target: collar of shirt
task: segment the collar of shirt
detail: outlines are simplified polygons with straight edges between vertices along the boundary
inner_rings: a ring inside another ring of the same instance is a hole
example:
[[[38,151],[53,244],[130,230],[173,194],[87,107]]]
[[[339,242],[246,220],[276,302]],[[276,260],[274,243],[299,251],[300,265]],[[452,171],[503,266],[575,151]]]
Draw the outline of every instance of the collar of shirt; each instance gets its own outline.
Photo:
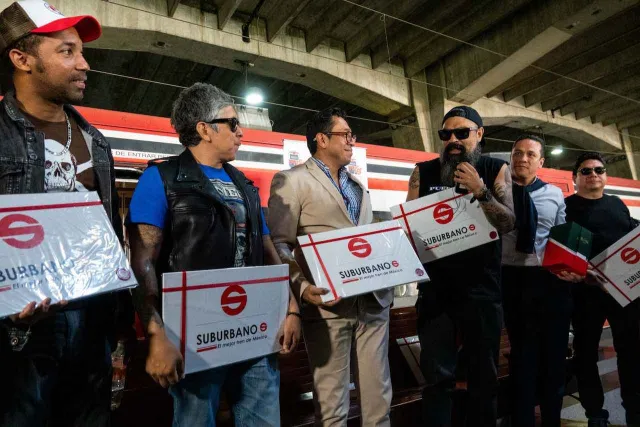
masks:
[[[330,178],[332,182],[337,185],[334,181],[330,171],[329,167],[326,165],[320,160],[314,157],[312,157],[312,158],[324,173]],[[343,181],[346,175],[348,178],[347,170],[345,166],[343,166],[339,169],[338,176],[339,181]]]

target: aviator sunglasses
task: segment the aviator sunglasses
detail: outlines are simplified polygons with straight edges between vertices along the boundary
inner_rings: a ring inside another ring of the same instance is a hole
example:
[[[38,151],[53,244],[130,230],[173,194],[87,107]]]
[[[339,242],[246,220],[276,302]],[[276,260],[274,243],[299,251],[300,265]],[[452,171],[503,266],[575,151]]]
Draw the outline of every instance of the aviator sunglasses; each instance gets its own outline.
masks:
[[[231,132],[236,132],[237,129],[240,124],[239,119],[234,117],[230,118],[220,118],[209,121],[203,122],[206,123],[211,124],[222,123],[226,123],[229,125]]]
[[[452,134],[454,134],[458,140],[468,139],[470,131],[477,131],[479,128],[457,128],[455,129],[442,129],[438,130],[439,138],[443,141],[448,141],[451,137]]]
[[[579,171],[582,175],[587,176],[591,175],[593,171],[595,171],[597,175],[601,175],[605,173],[607,168],[603,167],[593,167],[595,168],[584,167],[579,170]]]

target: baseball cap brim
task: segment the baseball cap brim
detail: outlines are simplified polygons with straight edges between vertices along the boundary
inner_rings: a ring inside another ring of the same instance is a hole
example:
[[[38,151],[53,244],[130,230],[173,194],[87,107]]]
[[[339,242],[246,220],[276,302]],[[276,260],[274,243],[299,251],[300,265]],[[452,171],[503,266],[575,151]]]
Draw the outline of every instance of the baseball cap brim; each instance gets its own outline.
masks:
[[[82,16],[66,17],[51,22],[35,29],[31,31],[31,33],[40,34],[44,34],[62,31],[74,27],[77,31],[79,36],[83,43],[87,43],[96,40],[101,36],[102,30],[98,21],[94,17],[87,15]]]

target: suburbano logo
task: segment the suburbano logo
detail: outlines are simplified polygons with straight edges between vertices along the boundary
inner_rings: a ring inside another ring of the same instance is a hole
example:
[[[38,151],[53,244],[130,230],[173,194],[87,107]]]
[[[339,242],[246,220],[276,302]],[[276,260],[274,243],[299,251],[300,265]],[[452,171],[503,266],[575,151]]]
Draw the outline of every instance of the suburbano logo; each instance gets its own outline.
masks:
[[[0,219],[0,238],[8,245],[14,248],[21,249],[31,249],[39,245],[43,241],[45,236],[44,229],[37,220],[29,216],[22,214],[10,214]]]
[[[212,350],[221,347],[228,347],[250,341],[255,341],[267,338],[266,332],[269,327],[265,321],[259,324],[245,325],[238,327],[221,329],[196,335],[196,346],[203,346],[207,345],[206,350]],[[239,285],[233,285],[226,288],[221,295],[221,307],[223,312],[230,316],[236,316],[243,312],[246,307],[248,299],[245,289]]]
[[[0,265],[0,291],[25,288],[34,289],[41,287],[45,283],[45,279],[55,278],[70,272],[73,267],[73,260],[61,262],[57,260],[47,260],[32,264],[8,265]],[[11,214],[0,218],[0,241],[12,248],[22,250],[32,249],[43,243],[45,236],[44,228],[36,219],[23,214]],[[14,261],[11,257],[7,257],[3,260]],[[3,246],[0,242],[0,252]]]
[[[633,264],[631,265],[638,263],[640,260],[640,251],[634,248],[629,247],[622,250],[620,255],[623,262],[624,262],[628,264]]]

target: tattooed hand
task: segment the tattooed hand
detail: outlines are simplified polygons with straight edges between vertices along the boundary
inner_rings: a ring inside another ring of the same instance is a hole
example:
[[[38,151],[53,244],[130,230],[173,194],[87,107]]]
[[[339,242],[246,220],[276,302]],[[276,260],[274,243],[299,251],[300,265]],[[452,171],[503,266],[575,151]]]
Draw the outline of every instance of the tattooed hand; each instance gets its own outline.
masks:
[[[510,171],[507,165],[503,165],[497,177],[491,190],[494,197],[485,202],[479,202],[489,222],[502,234],[507,233],[513,229],[515,225],[515,217],[513,205],[512,184],[512,180]]]

